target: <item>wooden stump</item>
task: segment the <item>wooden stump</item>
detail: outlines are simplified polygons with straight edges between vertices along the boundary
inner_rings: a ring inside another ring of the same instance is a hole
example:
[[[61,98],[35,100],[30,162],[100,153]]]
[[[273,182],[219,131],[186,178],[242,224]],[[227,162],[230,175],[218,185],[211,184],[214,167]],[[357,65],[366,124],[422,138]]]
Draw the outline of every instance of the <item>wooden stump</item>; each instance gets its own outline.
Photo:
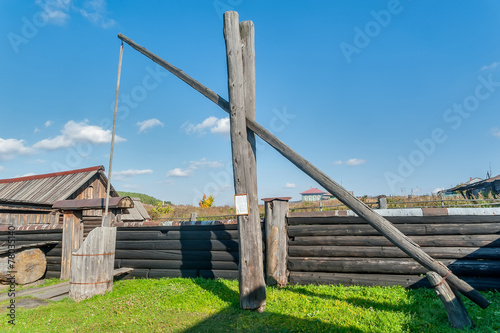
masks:
[[[103,294],[108,291],[112,291],[116,238],[116,227],[97,227],[91,231],[79,249],[72,253],[69,297],[76,301],[80,301],[91,297],[98,294]]]
[[[36,248],[23,251],[12,256],[4,257],[0,259],[0,282],[7,283],[15,282],[17,284],[25,284],[34,282],[43,277],[46,270],[46,261],[45,254],[40,249]]]

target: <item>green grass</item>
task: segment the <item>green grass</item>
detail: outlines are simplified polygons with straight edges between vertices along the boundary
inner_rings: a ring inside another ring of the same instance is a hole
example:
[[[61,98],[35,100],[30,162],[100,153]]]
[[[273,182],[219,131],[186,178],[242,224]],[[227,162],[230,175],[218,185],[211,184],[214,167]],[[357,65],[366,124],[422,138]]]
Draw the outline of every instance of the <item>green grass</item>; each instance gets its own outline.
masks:
[[[434,291],[425,289],[407,290],[400,287],[291,286],[279,289],[271,287],[267,288],[267,305],[264,313],[239,310],[238,281],[193,279],[184,279],[132,280],[115,282],[113,292],[77,303],[67,299],[34,309],[16,309],[16,326],[8,325],[4,310],[0,328],[2,332],[196,332],[457,332],[449,327],[445,311]],[[476,327],[464,332],[495,332],[500,330],[500,292],[482,292],[493,304],[484,311],[465,298],[465,304]]]

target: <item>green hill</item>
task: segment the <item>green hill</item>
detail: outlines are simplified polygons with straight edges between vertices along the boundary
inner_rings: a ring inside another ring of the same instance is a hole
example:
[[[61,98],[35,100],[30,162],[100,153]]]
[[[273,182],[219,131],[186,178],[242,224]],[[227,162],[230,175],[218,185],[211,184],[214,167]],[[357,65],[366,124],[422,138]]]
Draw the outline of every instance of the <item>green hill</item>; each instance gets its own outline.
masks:
[[[155,205],[158,203],[164,202],[151,196],[145,194],[132,192],[118,191],[117,191],[120,196],[123,196],[136,197],[140,198],[142,203],[148,204]],[[165,203],[169,203],[171,202],[167,202]]]

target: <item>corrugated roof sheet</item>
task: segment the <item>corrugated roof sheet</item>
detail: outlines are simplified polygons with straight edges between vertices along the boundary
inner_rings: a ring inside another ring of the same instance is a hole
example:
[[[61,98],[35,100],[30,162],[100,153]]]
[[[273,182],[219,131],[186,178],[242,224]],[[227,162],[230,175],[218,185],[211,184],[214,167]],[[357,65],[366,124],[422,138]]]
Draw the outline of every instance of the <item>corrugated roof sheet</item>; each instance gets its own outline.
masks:
[[[103,165],[94,167],[69,171],[24,177],[0,180],[0,200],[4,201],[43,204],[51,205],[55,202],[61,200],[65,200],[98,172],[104,170]]]

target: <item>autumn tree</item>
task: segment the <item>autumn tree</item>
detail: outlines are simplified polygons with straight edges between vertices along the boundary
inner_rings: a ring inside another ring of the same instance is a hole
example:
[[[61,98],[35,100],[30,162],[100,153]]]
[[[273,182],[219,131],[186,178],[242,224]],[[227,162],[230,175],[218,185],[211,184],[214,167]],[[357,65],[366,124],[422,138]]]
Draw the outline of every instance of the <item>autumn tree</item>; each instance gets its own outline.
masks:
[[[204,194],[202,199],[200,200],[199,205],[202,208],[207,208],[212,207],[214,199],[213,195],[211,193],[208,198],[207,198],[206,194]]]

